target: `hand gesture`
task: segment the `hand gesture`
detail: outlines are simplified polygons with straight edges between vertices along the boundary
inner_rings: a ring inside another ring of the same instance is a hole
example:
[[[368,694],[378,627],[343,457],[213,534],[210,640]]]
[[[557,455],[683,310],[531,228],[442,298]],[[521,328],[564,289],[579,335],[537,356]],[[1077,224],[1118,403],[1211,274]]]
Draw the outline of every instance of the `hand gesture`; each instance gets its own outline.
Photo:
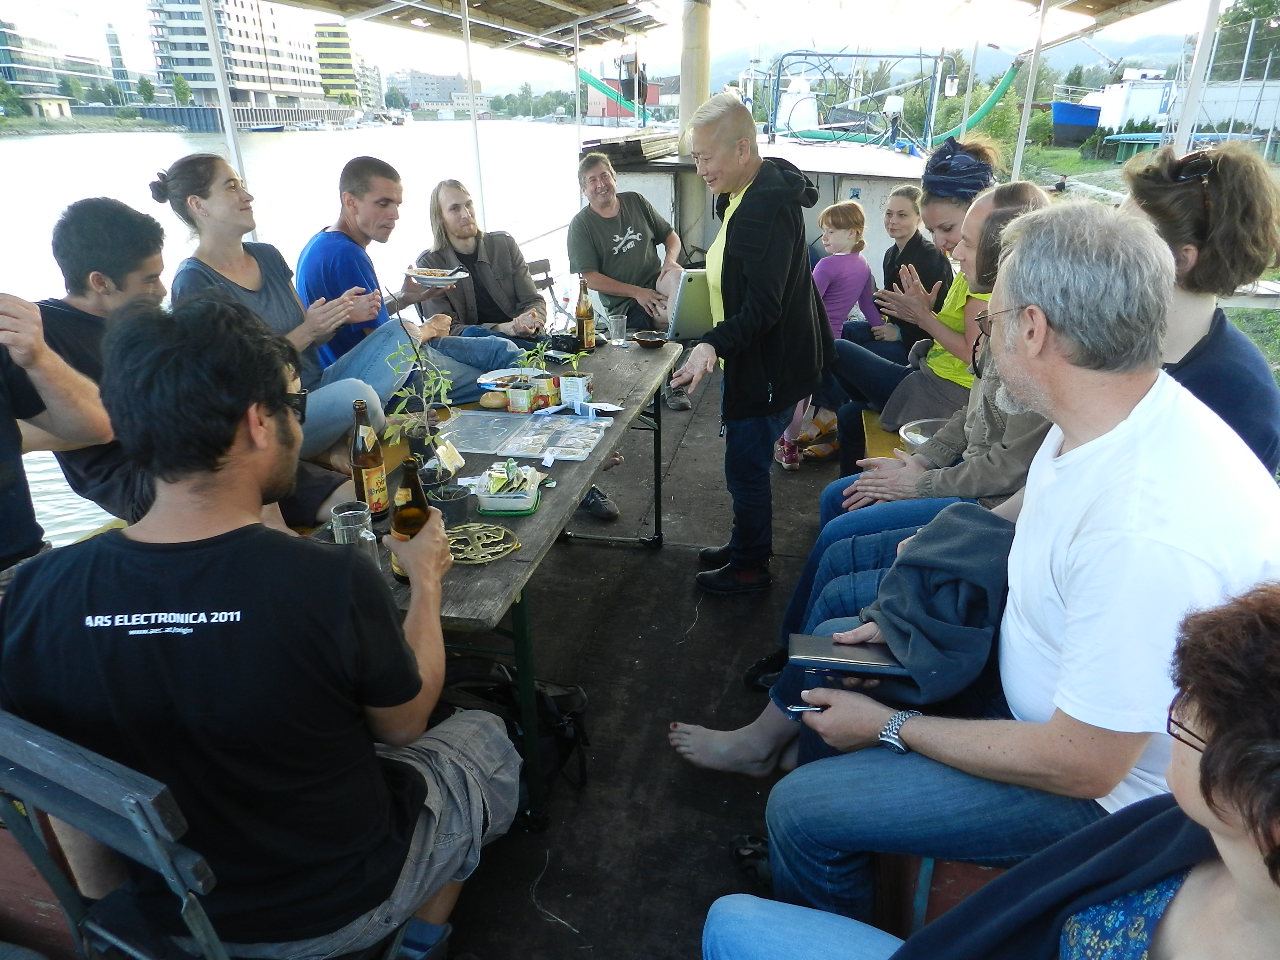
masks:
[[[801,713],[802,721],[816,732],[831,747],[841,752],[849,752],[877,744],[880,731],[896,711],[858,692],[825,688],[815,688],[801,692],[801,698],[808,704],[827,707],[823,711]]]
[[[864,472],[860,474],[850,489],[856,488],[857,493],[875,498],[882,501],[918,498],[917,481],[925,473],[925,466],[913,455],[895,448],[893,460],[878,458],[858,461],[858,465],[864,467]]]
[[[875,296],[877,304],[881,311],[897,319],[909,321],[920,327],[928,318],[933,317],[932,305],[941,287],[941,281],[936,282],[931,291],[925,289],[913,264],[905,264],[900,271],[899,283],[891,289],[880,290]]]
[[[642,288],[635,297],[636,301],[649,316],[656,318],[661,308],[667,304],[667,298],[656,290]]]
[[[895,324],[886,322],[876,326],[872,326],[871,331],[873,338],[881,342],[897,342],[901,340],[901,329]]]
[[[44,339],[42,320],[38,307],[34,304],[12,295],[0,294],[0,345],[6,348],[11,358],[18,366],[30,370],[51,353]]]
[[[718,358],[714,347],[702,341],[692,349],[686,361],[675,373],[670,382],[671,387],[687,386],[689,392],[693,392],[705,377],[714,370]]]
[[[386,534],[381,540],[391,553],[395,555],[413,585],[438,584],[451,567],[453,562],[440,511],[430,506],[428,521],[412,539],[404,542]]]
[[[381,292],[377,290],[372,290],[361,295],[353,295],[351,303],[351,313],[347,322],[352,324],[366,322],[376,319],[380,311],[382,302]],[[358,287],[351,290],[358,290],[363,289]]]
[[[421,325],[415,325],[410,328],[411,333],[415,334],[419,342],[423,343],[429,340],[448,336],[452,323],[452,318],[446,314],[436,314],[423,321]]]
[[[542,322],[535,310],[531,309],[510,320],[511,336],[524,337],[536,336],[542,330]]]

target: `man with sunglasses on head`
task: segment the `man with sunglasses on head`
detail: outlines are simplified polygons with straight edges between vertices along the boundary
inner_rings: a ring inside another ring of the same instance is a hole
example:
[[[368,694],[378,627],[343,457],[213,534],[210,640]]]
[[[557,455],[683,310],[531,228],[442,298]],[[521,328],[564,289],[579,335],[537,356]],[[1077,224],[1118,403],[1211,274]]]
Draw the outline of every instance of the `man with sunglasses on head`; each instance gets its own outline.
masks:
[[[103,401],[126,457],[155,480],[154,502],[138,522],[34,559],[20,569],[0,615],[0,707],[160,781],[171,790],[190,827],[183,840],[208,860],[218,884],[201,902],[231,955],[269,960],[359,954],[414,917],[443,924],[460,885],[478,864],[482,844],[503,834],[515,816],[519,761],[500,718],[466,710],[425,731],[444,679],[440,581],[452,562],[438,510],[412,541],[385,540],[410,579],[411,603],[403,619],[380,572],[358,550],[286,536],[259,523],[261,505],[279,500],[292,488],[305,408],[295,349],[238,302],[194,297],[170,314],[143,303],[117,314],[104,346]],[[136,879],[137,902],[157,932],[183,933],[163,877],[149,873]]]

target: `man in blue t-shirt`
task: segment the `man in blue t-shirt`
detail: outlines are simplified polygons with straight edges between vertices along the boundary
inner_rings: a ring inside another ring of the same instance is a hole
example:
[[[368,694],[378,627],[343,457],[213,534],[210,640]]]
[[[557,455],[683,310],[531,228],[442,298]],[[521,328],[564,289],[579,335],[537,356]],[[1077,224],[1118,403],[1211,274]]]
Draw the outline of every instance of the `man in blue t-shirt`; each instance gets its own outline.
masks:
[[[336,222],[313,236],[300,254],[295,278],[301,300],[309,304],[319,298],[334,299],[353,287],[365,288],[378,304],[377,316],[365,323],[348,324],[318,349],[321,362],[327,368],[373,330],[391,320],[390,316],[439,292],[405,277],[400,290],[389,298],[381,298],[381,286],[366,247],[372,242],[386,243],[395,228],[403,198],[403,189],[398,172],[390,165],[373,157],[357,157],[346,164],[339,179],[341,210]],[[448,336],[451,319],[443,314],[428,318],[421,326],[409,324],[406,333],[419,339],[424,357],[453,380],[449,398],[454,402],[468,402],[480,398],[476,378],[492,370],[513,366],[519,349],[507,339],[496,337],[466,338]]]

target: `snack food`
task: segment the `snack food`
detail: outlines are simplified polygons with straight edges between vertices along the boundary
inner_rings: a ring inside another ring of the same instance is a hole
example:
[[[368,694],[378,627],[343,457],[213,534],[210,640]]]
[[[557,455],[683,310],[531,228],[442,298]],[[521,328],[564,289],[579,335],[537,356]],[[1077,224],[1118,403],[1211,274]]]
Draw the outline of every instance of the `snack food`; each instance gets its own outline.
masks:
[[[487,409],[505,409],[507,404],[506,394],[498,391],[490,391],[483,393],[479,401],[480,406]]]

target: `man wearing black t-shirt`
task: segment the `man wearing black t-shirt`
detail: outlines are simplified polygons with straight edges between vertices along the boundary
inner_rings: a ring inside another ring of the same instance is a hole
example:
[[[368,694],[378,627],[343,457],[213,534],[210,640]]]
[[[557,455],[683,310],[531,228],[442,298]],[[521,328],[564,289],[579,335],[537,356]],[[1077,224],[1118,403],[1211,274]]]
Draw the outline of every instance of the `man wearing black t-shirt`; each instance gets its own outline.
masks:
[[[0,292],[0,532],[0,597],[2,601],[17,564],[41,551],[44,537],[36,518],[21,459],[24,449],[19,420],[36,428],[53,443],[101,443],[111,438],[111,426],[93,383],[73,369],[45,344],[39,310],[33,303]]]
[[[145,305],[117,316],[105,342],[103,399],[125,453],[155,479],[155,503],[136,524],[36,558],[21,567],[0,613],[0,707],[166,783],[189,821],[185,841],[207,858],[219,882],[202,902],[233,956],[267,958],[342,955],[372,946],[412,915],[440,923],[487,841],[505,832],[515,812],[519,761],[499,719],[487,713],[463,712],[425,732],[442,683],[441,578],[452,563],[438,511],[416,539],[387,543],[409,576],[413,597],[403,623],[380,573],[357,551],[288,536],[260,525],[260,508],[290,491],[305,412],[294,349],[239,303],[196,298],[169,314]],[[138,878],[138,899],[158,927],[179,934],[171,893],[157,875]]]
[[[439,182],[432,191],[430,205],[433,246],[418,256],[417,266],[450,270],[462,265],[469,276],[421,305],[422,314],[443,313],[451,317],[450,335],[499,334],[530,345],[546,323],[546,303],[535,287],[522,254],[510,234],[480,231],[471,195],[457,179]]]

